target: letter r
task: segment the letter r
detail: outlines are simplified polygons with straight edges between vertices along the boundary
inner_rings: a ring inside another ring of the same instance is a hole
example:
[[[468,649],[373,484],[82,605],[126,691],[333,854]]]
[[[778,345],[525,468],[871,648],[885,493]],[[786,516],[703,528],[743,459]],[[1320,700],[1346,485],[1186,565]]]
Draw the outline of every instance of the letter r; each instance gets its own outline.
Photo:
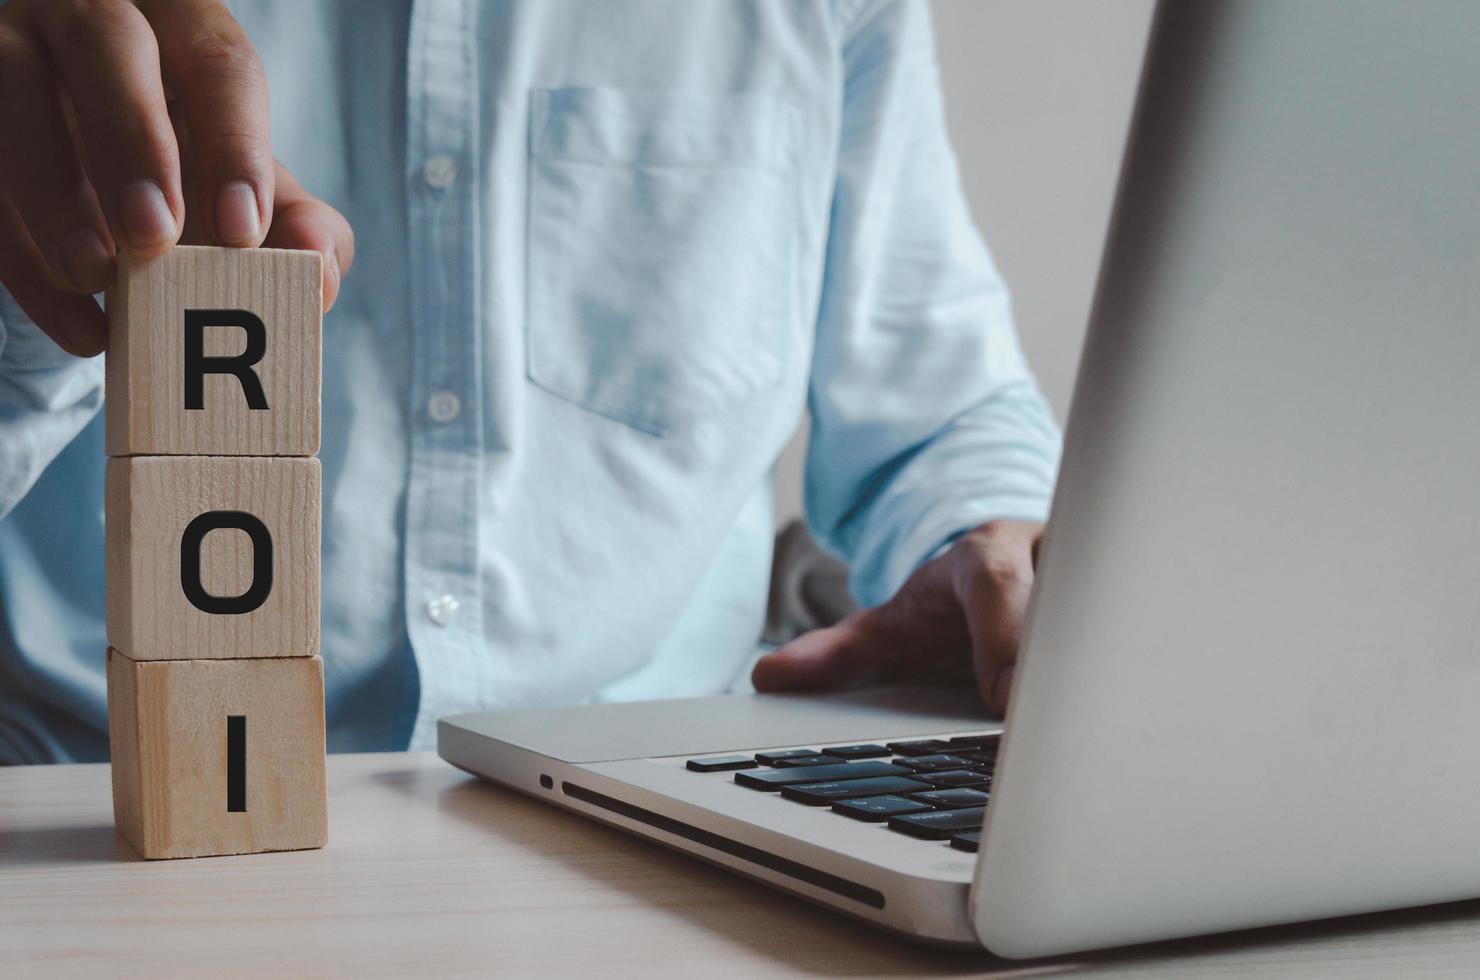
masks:
[[[266,352],[266,329],[260,318],[250,312],[242,310],[198,310],[186,309],[184,314],[184,407],[187,411],[204,409],[204,376],[209,373],[234,375],[239,381],[251,410],[265,410],[269,408],[260,379],[252,367],[262,359]],[[242,353],[234,356],[205,356],[204,351],[204,336],[206,327],[236,327],[246,332],[246,344]]]

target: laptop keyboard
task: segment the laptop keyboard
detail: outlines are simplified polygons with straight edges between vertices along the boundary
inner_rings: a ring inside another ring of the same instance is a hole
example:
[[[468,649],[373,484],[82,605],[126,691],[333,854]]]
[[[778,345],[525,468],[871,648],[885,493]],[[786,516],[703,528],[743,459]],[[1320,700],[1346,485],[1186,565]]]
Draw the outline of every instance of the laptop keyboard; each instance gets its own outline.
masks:
[[[753,755],[732,755],[687,759],[686,768],[709,778],[729,778],[752,791],[773,792],[799,805],[829,808],[840,817],[886,824],[890,830],[926,841],[948,841],[953,848],[973,852],[977,850],[1000,740],[1000,733],[952,737],[758,752]]]

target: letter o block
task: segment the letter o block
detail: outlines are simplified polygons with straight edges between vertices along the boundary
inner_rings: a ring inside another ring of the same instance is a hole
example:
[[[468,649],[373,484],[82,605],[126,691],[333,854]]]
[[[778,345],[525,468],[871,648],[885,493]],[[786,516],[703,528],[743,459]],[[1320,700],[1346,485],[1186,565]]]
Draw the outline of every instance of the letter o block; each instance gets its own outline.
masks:
[[[316,458],[210,457],[112,457],[106,467],[106,605],[109,644],[135,661],[312,656],[319,650],[321,468]]]
[[[320,426],[322,284],[320,255],[311,251],[178,246],[158,257],[140,258],[121,251],[115,285],[108,291],[109,347],[106,363],[105,439],[108,455],[312,456],[319,450]]]

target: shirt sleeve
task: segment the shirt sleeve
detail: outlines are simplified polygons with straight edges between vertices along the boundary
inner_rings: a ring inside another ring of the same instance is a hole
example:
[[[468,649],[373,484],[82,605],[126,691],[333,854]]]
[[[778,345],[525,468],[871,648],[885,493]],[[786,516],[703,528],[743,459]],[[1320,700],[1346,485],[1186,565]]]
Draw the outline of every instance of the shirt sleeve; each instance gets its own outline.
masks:
[[[103,398],[103,356],[81,359],[64,352],[22,312],[5,289],[0,286],[0,519],[4,519],[29,491],[44,470],[95,416]]]
[[[1006,287],[971,219],[947,133],[929,15],[924,2],[889,0],[846,7],[842,22],[844,84],[836,182],[809,395],[812,426],[804,490],[809,523],[819,539],[851,564],[851,589],[861,605],[876,605],[892,596],[916,566],[965,530],[993,519],[1045,520],[1059,459],[1060,434],[1021,353]]]

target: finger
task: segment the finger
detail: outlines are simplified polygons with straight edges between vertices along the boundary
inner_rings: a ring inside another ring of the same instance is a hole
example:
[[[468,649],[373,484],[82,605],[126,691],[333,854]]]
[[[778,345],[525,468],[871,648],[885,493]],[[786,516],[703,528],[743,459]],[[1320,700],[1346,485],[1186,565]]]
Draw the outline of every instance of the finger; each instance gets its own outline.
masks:
[[[218,0],[138,0],[139,8],[154,31],[164,83],[176,98],[189,143],[191,172],[187,211],[206,228],[209,243],[251,247],[262,243],[273,210],[274,170],[270,144],[268,90],[261,63],[241,27]]]
[[[817,690],[839,690],[866,686],[884,679],[891,664],[890,659],[880,654],[870,637],[866,612],[852,616],[833,626],[809,631],[757,661],[752,672],[752,683],[758,691]]]
[[[5,23],[0,26],[0,133],[25,135],[25,150],[14,147],[0,154],[0,183],[44,260],[51,282],[60,288],[87,293],[99,292],[107,285],[111,274],[113,245],[91,187],[87,181],[66,123],[63,107],[50,71],[37,48],[23,30]]]
[[[961,606],[965,610],[980,693],[990,709],[999,714],[1004,713],[1021,635],[1023,620],[1034,577],[1032,553],[1033,534],[1024,527],[1009,527],[1004,529],[973,533],[962,540],[962,547],[956,549],[957,563],[956,586]]]
[[[21,223],[18,214],[6,199],[0,197],[0,282],[6,287],[17,304],[52,340],[69,353],[82,357],[94,356],[104,348],[107,334],[106,317],[91,296],[63,290],[49,283],[43,258]]]
[[[163,92],[156,40],[148,22],[136,8],[121,0],[55,0],[28,8],[46,56],[68,92],[84,152],[84,164],[114,239],[146,255],[161,252],[177,240],[184,214],[177,147]]]
[[[348,272],[354,257],[354,234],[348,222],[337,210],[305,191],[280,162],[276,167],[276,182],[275,213],[264,244],[270,247],[315,250],[322,254],[324,311],[328,311],[336,301],[343,275]]]
[[[991,712],[1000,717],[1004,717],[1007,712],[1011,689],[1015,674],[1016,663],[1008,663],[999,668],[991,678],[988,687],[984,690],[983,699]]]

